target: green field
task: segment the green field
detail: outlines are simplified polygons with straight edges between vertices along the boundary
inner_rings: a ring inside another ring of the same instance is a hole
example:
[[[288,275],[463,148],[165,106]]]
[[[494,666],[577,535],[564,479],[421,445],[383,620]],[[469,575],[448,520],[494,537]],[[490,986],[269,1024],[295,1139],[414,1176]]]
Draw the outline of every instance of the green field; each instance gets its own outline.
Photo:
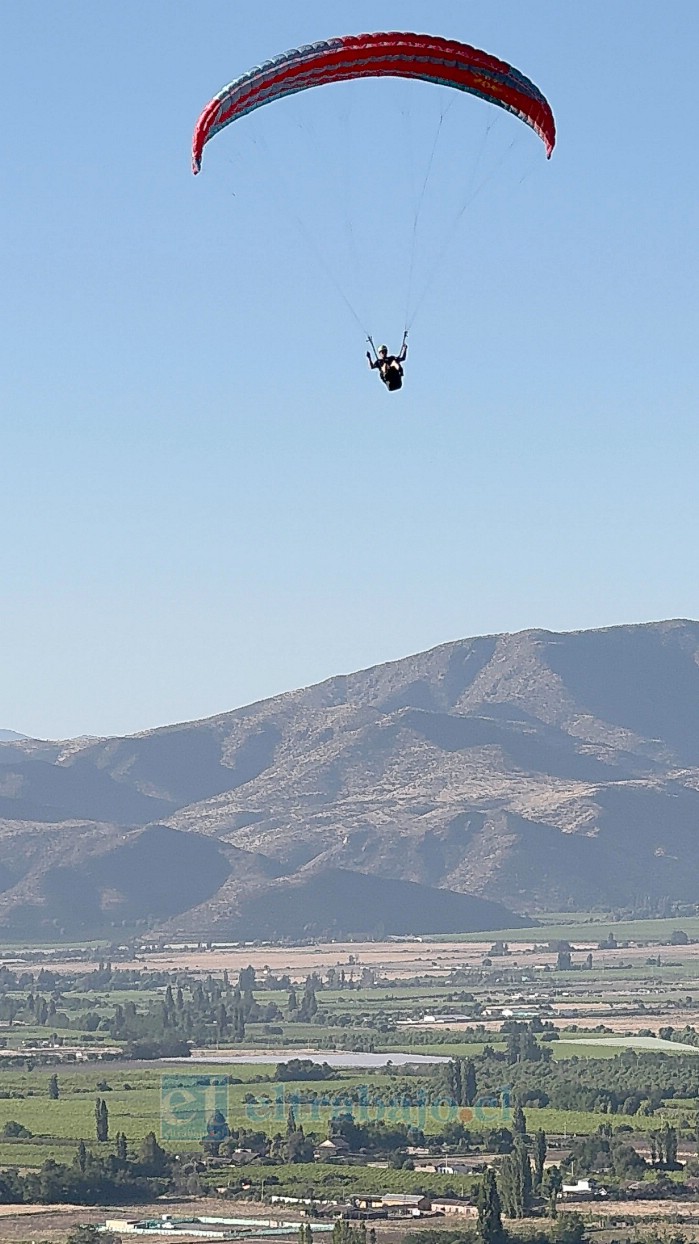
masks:
[[[668,942],[673,930],[682,930],[691,939],[699,939],[699,916],[615,921],[604,917],[581,919],[579,913],[572,913],[569,917],[557,916],[555,923],[542,916],[541,924],[520,929],[507,929],[456,935],[438,935],[429,940],[447,942],[454,941],[479,942],[503,940],[509,943],[522,943],[535,942],[540,944],[553,940],[579,941],[588,944],[595,944],[613,934],[617,941],[629,941],[655,943]]]
[[[421,1084],[395,1075],[344,1073],[329,1081],[293,1082],[278,1085],[260,1076],[272,1076],[275,1066],[232,1068],[244,1083],[226,1085],[219,1091],[206,1084],[207,1079],[223,1081],[229,1068],[219,1066],[182,1066],[167,1071],[168,1078],[186,1087],[200,1082],[203,1102],[224,1103],[229,1125],[272,1134],[284,1133],[290,1106],[306,1133],[324,1139],[330,1117],[350,1110],[358,1122],[382,1120],[388,1125],[402,1122],[422,1128],[428,1137],[441,1131],[449,1119],[460,1120],[474,1135],[509,1125],[510,1115],[495,1107],[475,1111],[427,1105],[421,1107],[407,1104]],[[61,1097],[56,1101],[47,1098],[47,1070],[1,1073],[2,1092],[14,1095],[0,1097],[0,1132],[10,1120],[21,1124],[33,1134],[31,1138],[8,1140],[0,1136],[0,1166],[39,1167],[48,1157],[70,1161],[81,1138],[96,1151],[94,1109],[96,1096],[103,1096],[108,1105],[110,1138],[123,1130],[133,1151],[147,1133],[153,1131],[171,1151],[191,1152],[200,1148],[198,1136],[175,1140],[162,1129],[161,1069],[110,1070],[108,1066],[58,1073]],[[602,1118],[598,1112],[526,1107],[526,1120],[530,1133],[540,1128],[550,1134],[587,1134],[596,1131]],[[659,1126],[659,1116],[613,1114],[607,1117],[614,1127],[627,1126],[637,1131],[653,1131]],[[696,1110],[691,1102],[677,1100],[662,1109],[662,1121],[685,1126]],[[317,1179],[307,1171],[284,1175],[284,1182]],[[370,1095],[364,1104],[351,1101],[351,1095],[364,1087]],[[352,1174],[355,1188],[370,1171],[364,1166]],[[605,1058],[614,1055],[602,1045],[595,1053]],[[264,1168],[280,1178],[280,1167]],[[106,1078],[109,1088],[97,1088]],[[310,1094],[318,1094],[319,1100],[309,1100]]]
[[[354,1167],[314,1162],[312,1167],[307,1165],[241,1169],[235,1175],[243,1182],[249,1181],[268,1198],[276,1193],[280,1195],[311,1196],[320,1200],[326,1197],[364,1193],[377,1195],[384,1192],[405,1193],[427,1190],[446,1196],[466,1196],[475,1182],[474,1177],[436,1174],[432,1171],[402,1170],[362,1166]],[[209,1184],[214,1186],[221,1178],[220,1172],[207,1177]]]
[[[526,1102],[551,1100],[570,1109],[525,1105],[527,1129],[564,1137],[594,1133],[602,1123],[649,1133],[669,1123],[692,1140],[698,1127],[699,1068],[673,1061],[687,1052],[678,1042],[649,1047],[666,1057],[635,1063],[630,1050],[645,1051],[638,1041],[604,1029],[611,1016],[624,1018],[618,1026],[637,1034],[655,1024],[681,1031],[687,1022],[699,1028],[699,967],[681,946],[664,949],[660,966],[646,962],[677,928],[699,938],[699,918],[618,922],[585,913],[572,917],[558,914],[534,928],[464,936],[462,942],[509,941],[511,953],[457,968],[449,984],[416,966],[415,982],[385,980],[337,989],[335,969],[310,984],[316,1009],[298,1009],[310,986],[305,977],[283,989],[211,979],[206,983],[185,971],[134,976],[107,969],[89,978],[93,965],[78,965],[69,977],[34,979],[6,972],[0,998],[3,1044],[16,1051],[16,1065],[0,1063],[0,1166],[38,1168],[49,1158],[70,1163],[81,1138],[94,1152],[111,1153],[118,1132],[124,1132],[132,1154],[150,1131],[172,1152],[201,1155],[206,1121],[215,1108],[223,1108],[230,1127],[286,1137],[289,1110],[313,1141],[326,1138],[330,1117],[350,1112],[357,1123],[411,1124],[429,1139],[443,1133],[447,1123],[460,1123],[477,1143],[489,1130],[512,1126],[511,1109],[422,1105],[429,1093],[440,1094],[450,1074],[450,1093],[462,1070],[341,1070],[330,1079],[275,1084],[275,1049],[324,1051],[356,1049],[377,1052],[388,1061],[402,1053],[472,1061],[479,1091],[505,1084],[516,1085]],[[265,1167],[210,1169],[203,1176],[210,1187],[266,1181],[266,1192],[292,1195],[422,1189],[461,1194],[464,1180],[425,1172],[365,1165],[286,1164],[276,1161]],[[174,1031],[196,1047],[231,1059],[213,1064],[196,1061],[128,1063],[140,1034],[157,1037]],[[580,970],[558,970],[555,954],[546,956],[549,971],[532,971],[539,959],[522,952],[523,943],[553,940],[594,947],[592,969],[584,967],[584,954],[572,956]],[[51,1043],[53,1027],[66,1046],[124,1045],[125,1060],[58,1064]],[[401,1025],[402,1019],[418,1019],[428,1010],[472,1016],[464,1030]],[[623,949],[600,960],[595,947],[612,932],[617,941],[645,942],[654,949],[637,954],[631,967]],[[109,1142],[95,1140],[95,1097],[104,1097],[109,1113]],[[189,1133],[171,1101],[194,1100]],[[263,1064],[244,1064],[234,1058],[250,1049],[270,1059]],[[7,1123],[19,1123],[33,1135],[14,1139],[2,1134]],[[444,1136],[450,1145],[468,1145],[470,1139],[453,1129]],[[551,1021],[576,1024],[551,1042]],[[49,1077],[58,1075],[60,1099],[49,1099]],[[245,1001],[243,1032],[232,1022]],[[534,1018],[530,1025],[511,1019],[517,1010]],[[130,1015],[130,1036],[125,1030],[117,1007]],[[492,1033],[479,1026],[480,1013],[494,1025]],[[676,1087],[686,1095],[681,1101],[670,1097]],[[546,1067],[542,1045],[555,1062]],[[380,1142],[368,1152],[387,1153]]]

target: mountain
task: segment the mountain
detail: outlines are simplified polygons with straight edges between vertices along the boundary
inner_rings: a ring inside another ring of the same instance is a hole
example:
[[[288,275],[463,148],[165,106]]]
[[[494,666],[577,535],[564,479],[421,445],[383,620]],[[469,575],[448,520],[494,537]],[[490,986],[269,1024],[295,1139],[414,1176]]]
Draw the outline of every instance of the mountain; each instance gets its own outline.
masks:
[[[250,937],[299,936],[301,932],[428,932],[514,926],[517,913],[636,904],[644,898],[695,901],[699,850],[699,622],[674,621],[560,634],[538,630],[466,639],[210,718],[123,738],[61,742],[15,741],[0,747],[0,929],[73,928],[81,917],[75,899],[81,895],[85,927],[143,923],[168,931]]]
[[[27,738],[27,736],[8,729],[0,729],[0,742],[23,740]]]

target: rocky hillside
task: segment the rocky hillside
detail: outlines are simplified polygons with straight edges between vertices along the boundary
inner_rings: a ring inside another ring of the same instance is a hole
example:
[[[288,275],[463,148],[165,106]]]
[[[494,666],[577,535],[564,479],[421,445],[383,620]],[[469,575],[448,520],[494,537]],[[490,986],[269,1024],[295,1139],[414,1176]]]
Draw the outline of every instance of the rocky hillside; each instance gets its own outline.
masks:
[[[512,924],[510,913],[473,905],[472,895],[521,912],[633,903],[646,896],[695,901],[699,848],[699,624],[688,620],[565,634],[535,631],[467,639],[210,718],[126,738],[45,743],[29,740],[0,745],[0,928],[75,927],[77,899],[83,900],[85,927],[146,921],[162,928],[256,937],[314,932],[409,932]]]

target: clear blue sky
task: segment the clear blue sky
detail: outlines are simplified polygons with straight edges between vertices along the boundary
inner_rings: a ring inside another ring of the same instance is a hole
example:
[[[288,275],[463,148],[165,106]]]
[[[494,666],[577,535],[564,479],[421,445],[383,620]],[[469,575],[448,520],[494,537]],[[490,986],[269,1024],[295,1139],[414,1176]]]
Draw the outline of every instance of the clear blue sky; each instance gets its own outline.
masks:
[[[533,627],[572,629],[699,614],[697,434],[697,2],[643,0],[493,0],[261,3],[24,0],[0,7],[3,185],[0,199],[2,472],[0,558],[2,663],[0,725],[41,737],[123,733],[206,715],[463,636]],[[261,60],[301,43],[366,29],[427,30],[463,39],[513,62],[546,92],[558,120],[559,144],[550,163],[532,131],[479,100],[419,84],[367,82],[312,91],[256,112],[211,141],[199,179],[189,171],[191,131],[202,106],[227,82]],[[432,279],[415,317],[405,389],[390,396],[366,366],[363,327],[396,349],[403,329],[415,212],[438,132],[415,235],[414,300]],[[453,236],[450,227],[472,190],[477,191]]]

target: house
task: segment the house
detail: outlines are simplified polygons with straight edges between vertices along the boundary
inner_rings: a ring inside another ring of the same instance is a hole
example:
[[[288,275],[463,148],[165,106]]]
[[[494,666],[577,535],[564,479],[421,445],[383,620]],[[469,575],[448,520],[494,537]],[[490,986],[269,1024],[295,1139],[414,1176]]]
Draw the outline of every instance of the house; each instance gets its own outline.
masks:
[[[328,1210],[328,1216],[335,1218],[340,1218],[346,1220],[358,1220],[363,1222],[368,1220],[381,1219],[386,1219],[388,1215],[386,1209],[360,1209],[353,1200],[344,1204],[334,1203],[332,1207]]]
[[[391,1213],[419,1217],[422,1212],[431,1210],[431,1198],[418,1194],[385,1194],[382,1198],[382,1206]]]
[[[445,1215],[454,1214],[475,1219],[478,1215],[476,1207],[462,1199],[446,1197],[432,1199],[432,1212]]]
[[[314,1159],[317,1161],[330,1161],[340,1159],[346,1156],[349,1151],[349,1144],[343,1137],[337,1136],[332,1139],[328,1139],[320,1143],[314,1151]]]
[[[583,1200],[606,1196],[608,1191],[599,1185],[595,1179],[582,1179],[573,1184],[563,1184],[561,1191],[564,1198]]]
[[[251,1149],[237,1147],[230,1155],[230,1160],[233,1165],[246,1165],[255,1161],[260,1156],[257,1152]]]

